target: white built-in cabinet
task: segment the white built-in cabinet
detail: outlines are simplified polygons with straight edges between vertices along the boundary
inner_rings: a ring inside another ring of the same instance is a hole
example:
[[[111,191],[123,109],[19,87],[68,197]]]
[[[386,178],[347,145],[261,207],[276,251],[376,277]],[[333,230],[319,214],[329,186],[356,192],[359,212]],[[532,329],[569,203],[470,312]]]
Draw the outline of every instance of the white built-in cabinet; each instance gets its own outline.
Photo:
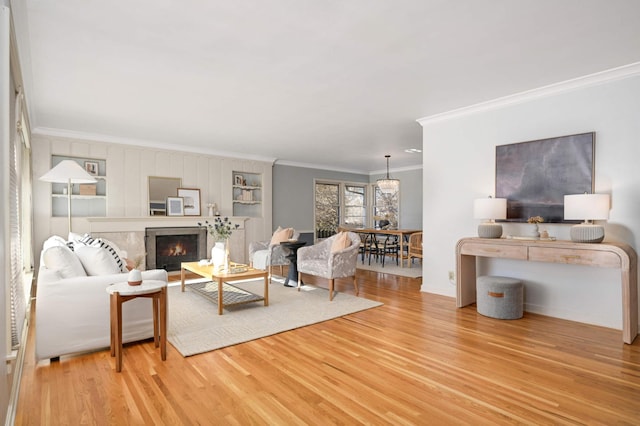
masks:
[[[76,162],[82,167],[93,175],[97,182],[94,184],[72,184],[71,197],[71,209],[73,217],[102,217],[106,216],[107,208],[107,189],[106,160],[102,159],[73,157],[57,155],[51,155],[51,169],[64,160],[71,160]],[[51,183],[51,199],[52,217],[68,217],[68,210],[67,183]]]
[[[244,172],[240,171],[233,171],[233,181],[232,190],[233,216],[250,217],[262,217],[262,175],[257,173]]]

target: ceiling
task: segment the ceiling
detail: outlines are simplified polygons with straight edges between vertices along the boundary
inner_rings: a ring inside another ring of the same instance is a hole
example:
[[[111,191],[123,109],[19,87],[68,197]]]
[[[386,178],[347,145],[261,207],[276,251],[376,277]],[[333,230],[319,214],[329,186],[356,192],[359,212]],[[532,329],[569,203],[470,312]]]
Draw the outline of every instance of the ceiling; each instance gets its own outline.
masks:
[[[276,161],[280,163],[368,173],[384,171],[386,154],[390,154],[392,171],[422,164],[422,155],[404,153],[405,148],[422,148],[422,129],[417,119],[640,61],[640,0],[272,0],[268,1],[168,0],[61,1],[25,0],[12,2],[32,126],[36,133],[74,135],[85,138]]]

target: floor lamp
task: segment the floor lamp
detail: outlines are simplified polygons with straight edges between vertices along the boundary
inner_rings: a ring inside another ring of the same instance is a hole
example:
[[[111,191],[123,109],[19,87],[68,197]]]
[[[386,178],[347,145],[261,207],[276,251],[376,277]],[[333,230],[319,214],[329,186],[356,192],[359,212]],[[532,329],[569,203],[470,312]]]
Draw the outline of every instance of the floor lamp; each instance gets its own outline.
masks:
[[[71,206],[72,184],[77,183],[94,183],[98,181],[93,177],[75,161],[71,160],[64,160],[38,179],[42,181],[56,183],[67,183],[68,215],[68,226],[69,234],[72,230],[71,219]]]

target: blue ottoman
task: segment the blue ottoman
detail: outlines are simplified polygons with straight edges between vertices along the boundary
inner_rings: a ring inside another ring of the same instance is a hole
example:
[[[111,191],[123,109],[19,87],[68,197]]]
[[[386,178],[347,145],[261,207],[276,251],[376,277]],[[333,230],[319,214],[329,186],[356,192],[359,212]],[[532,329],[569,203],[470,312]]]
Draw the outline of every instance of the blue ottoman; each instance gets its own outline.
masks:
[[[520,280],[508,277],[494,276],[481,276],[477,278],[476,286],[477,294],[477,312],[485,316],[500,319],[517,319],[523,317],[523,284]]]

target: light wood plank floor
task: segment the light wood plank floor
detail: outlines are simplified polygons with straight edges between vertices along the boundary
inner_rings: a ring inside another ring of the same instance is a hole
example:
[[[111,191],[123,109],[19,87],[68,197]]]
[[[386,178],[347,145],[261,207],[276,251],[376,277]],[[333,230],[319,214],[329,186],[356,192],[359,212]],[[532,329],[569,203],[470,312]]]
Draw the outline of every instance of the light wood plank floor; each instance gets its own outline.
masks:
[[[622,344],[621,332],[527,313],[522,320],[504,321],[481,317],[473,307],[456,310],[454,299],[419,292],[420,280],[359,271],[360,296],[384,302],[384,306],[333,320],[185,359],[169,344],[165,363],[150,341],[125,345],[122,373],[116,373],[108,349],[80,356],[64,357],[58,362],[35,362],[31,327],[16,420],[17,425],[78,424],[271,424],[372,424],[415,425],[436,424],[640,424],[640,338],[632,345]],[[352,293],[350,281],[338,281],[337,290]]]

